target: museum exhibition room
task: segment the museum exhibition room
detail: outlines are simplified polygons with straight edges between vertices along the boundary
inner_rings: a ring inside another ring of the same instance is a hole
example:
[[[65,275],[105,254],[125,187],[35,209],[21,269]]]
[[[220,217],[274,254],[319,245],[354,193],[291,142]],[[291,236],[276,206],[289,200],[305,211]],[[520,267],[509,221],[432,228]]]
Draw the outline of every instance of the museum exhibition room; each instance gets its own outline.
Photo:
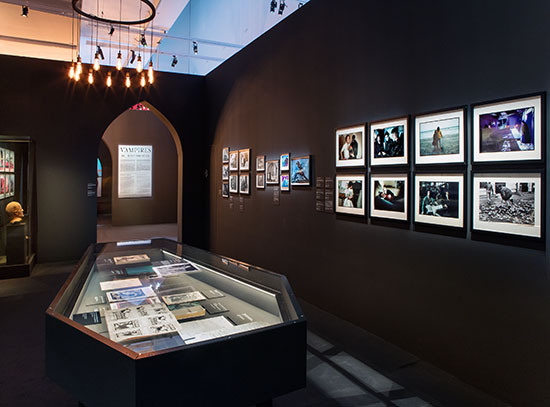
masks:
[[[547,202],[547,92],[550,85],[550,2],[396,0],[5,0],[0,1],[0,312],[1,323],[0,406],[246,406],[541,407],[550,405],[550,295]]]

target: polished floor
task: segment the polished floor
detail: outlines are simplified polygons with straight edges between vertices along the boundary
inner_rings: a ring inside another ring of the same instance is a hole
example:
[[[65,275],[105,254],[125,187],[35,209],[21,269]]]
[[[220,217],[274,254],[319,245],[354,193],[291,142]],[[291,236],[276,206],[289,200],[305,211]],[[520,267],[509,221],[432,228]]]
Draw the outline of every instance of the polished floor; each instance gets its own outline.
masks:
[[[307,354],[307,384],[305,388],[272,400],[274,406],[291,406],[326,407],[337,406],[352,407],[359,406],[380,407],[384,406],[411,407],[436,406],[455,407],[499,407],[505,405],[370,334],[301,300],[302,307],[308,319]],[[0,325],[2,329],[0,336],[0,346],[3,350],[0,366],[0,406],[78,406],[77,400],[46,377],[44,363],[44,312],[76,263],[37,264],[30,278],[0,280]]]
[[[158,238],[165,238],[173,240],[177,240],[177,224],[131,225],[133,226],[112,226],[110,216],[98,216],[97,227],[97,242],[100,243],[120,241],[135,240]]]

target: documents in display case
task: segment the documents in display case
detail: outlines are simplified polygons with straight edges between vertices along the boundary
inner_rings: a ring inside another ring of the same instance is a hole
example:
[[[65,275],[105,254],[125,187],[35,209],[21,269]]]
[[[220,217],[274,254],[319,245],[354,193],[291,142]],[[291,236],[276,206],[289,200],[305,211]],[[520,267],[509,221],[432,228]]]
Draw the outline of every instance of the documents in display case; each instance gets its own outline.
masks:
[[[46,366],[48,376],[88,406],[209,405],[251,405],[266,402],[273,398],[305,386],[306,338],[306,321],[285,277],[241,262],[165,239],[99,244],[89,247],[80,262],[46,312]]]

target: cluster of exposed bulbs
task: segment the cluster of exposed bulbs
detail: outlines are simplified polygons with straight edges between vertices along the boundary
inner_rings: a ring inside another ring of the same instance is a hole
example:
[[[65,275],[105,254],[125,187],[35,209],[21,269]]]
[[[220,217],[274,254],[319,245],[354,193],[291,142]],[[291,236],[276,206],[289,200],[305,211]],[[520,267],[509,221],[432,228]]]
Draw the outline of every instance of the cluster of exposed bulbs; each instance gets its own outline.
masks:
[[[143,69],[143,65],[141,55],[138,55],[137,60],[136,70],[140,76],[140,80],[139,82],[141,87],[145,87],[146,83],[153,84],[154,78],[153,64],[150,60],[147,72],[147,80]],[[72,63],[68,74],[69,78],[75,80],[77,83],[80,79],[83,71],[82,61],[79,54],[76,61]],[[95,54],[93,68],[90,68],[88,74],[88,84],[94,84],[94,71],[100,71],[100,55],[102,56],[101,48],[98,47],[98,50]],[[115,67],[118,71],[122,71],[122,54],[119,50]],[[125,86],[130,89],[131,83],[130,73],[128,71],[125,76]],[[111,72],[107,72],[106,86],[111,88],[112,82],[112,77]]]

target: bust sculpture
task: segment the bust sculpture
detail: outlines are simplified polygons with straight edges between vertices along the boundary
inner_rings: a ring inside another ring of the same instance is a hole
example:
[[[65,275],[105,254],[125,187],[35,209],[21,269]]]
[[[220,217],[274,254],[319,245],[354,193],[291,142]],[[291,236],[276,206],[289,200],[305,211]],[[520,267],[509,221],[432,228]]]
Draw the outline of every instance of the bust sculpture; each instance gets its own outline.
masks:
[[[6,206],[5,210],[8,215],[10,219],[10,224],[12,224],[20,222],[23,220],[24,214],[21,204],[15,201],[9,202]]]

